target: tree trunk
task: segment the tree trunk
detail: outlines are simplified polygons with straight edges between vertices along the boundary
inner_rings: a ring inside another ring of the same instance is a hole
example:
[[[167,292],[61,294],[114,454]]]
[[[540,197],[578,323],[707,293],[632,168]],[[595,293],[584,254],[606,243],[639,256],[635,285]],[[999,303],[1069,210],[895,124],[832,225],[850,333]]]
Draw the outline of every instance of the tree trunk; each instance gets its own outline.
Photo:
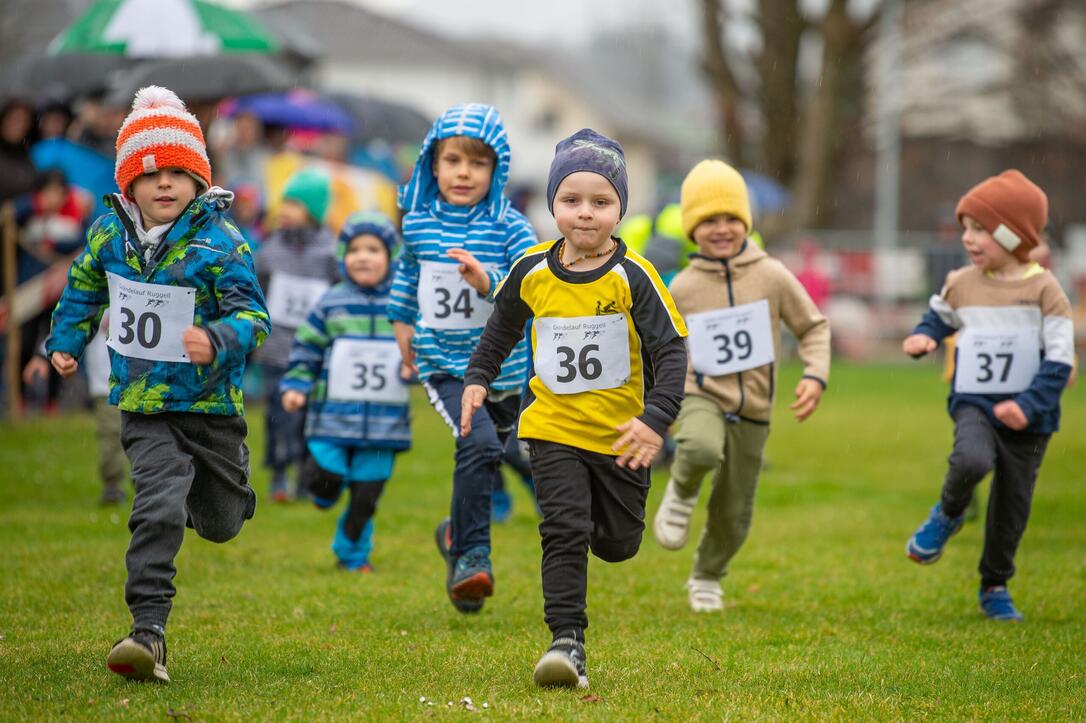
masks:
[[[740,115],[741,96],[725,52],[723,38],[725,27],[725,16],[718,0],[701,0],[703,41],[701,67],[714,92],[714,99],[717,109],[719,135],[723,143],[723,151],[730,161],[736,166],[746,164],[745,144],[746,138]]]
[[[762,141],[764,171],[781,183],[791,186],[795,169],[798,107],[797,70],[800,43],[806,24],[799,12],[797,0],[759,0],[758,22],[762,36],[762,49],[755,62],[760,79],[759,96],[765,130]]]

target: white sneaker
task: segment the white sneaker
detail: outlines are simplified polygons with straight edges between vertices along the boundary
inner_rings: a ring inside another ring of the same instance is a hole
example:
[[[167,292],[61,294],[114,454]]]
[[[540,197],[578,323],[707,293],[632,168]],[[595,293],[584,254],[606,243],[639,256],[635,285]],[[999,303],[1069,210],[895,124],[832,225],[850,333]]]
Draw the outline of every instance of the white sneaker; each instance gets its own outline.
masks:
[[[694,612],[718,612],[723,610],[722,589],[718,581],[713,580],[691,579],[687,583],[689,595],[689,604]]]
[[[674,480],[668,480],[663,499],[654,519],[653,529],[656,540],[664,547],[671,550],[679,550],[684,546],[688,538],[690,523],[690,518],[697,500],[697,496],[686,498],[680,497],[677,492]]]

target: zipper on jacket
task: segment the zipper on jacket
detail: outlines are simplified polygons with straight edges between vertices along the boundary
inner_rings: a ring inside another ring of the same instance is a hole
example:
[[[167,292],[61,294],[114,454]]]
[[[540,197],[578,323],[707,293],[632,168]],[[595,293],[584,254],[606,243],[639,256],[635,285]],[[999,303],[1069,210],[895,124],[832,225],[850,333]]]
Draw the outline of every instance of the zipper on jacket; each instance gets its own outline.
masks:
[[[723,261],[725,272],[728,295],[728,300],[731,307],[735,306],[734,294],[733,290],[729,259],[725,258]],[[734,413],[738,416],[742,410],[745,404],[745,394],[742,371],[737,372],[737,381],[739,388],[740,397],[738,406]]]

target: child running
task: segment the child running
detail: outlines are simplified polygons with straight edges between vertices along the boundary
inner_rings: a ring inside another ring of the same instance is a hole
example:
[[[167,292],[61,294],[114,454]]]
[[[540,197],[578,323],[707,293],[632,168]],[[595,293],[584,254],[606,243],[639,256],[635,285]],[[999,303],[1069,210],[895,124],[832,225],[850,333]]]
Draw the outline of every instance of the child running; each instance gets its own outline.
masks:
[[[515,265],[498,290],[495,308],[465,376],[460,422],[461,436],[467,436],[480,421],[490,385],[498,376],[501,364],[523,338],[526,320],[533,318],[531,337],[535,372],[526,395],[518,433],[527,443],[541,513],[542,581],[545,619],[553,641],[534,669],[534,682],[541,686],[587,687],[585,643],[588,551],[611,563],[633,558],[641,544],[651,462],[681,405],[686,327],[654,268],[612,234],[627,207],[627,171],[621,145],[586,128],[558,143],[548,178],[547,198],[562,238],[532,247]]]
[[[1015,572],[1014,557],[1026,527],[1037,476],[1051,435],[1059,429],[1060,396],[1070,377],[1075,354],[1070,303],[1053,274],[1030,260],[1030,251],[1041,243],[1049,203],[1043,191],[1020,172],[1012,169],[982,181],[963,196],[955,211],[963,230],[962,241],[972,265],[950,273],[940,294],[931,298],[929,310],[902,346],[905,353],[918,358],[935,350],[941,341],[960,330],[948,409],[954,421],[954,442],[941,495],[927,519],[907,543],[906,554],[921,565],[938,561],[949,538],[959,531],[975,487],[988,473],[994,471],[985,520],[985,539],[980,564],[979,604],[987,618],[1003,621],[1023,621],[1006,587]]]
[[[395,454],[410,447],[408,392],[399,375],[402,362],[387,314],[393,255],[400,236],[386,218],[376,213],[358,213],[349,217],[339,235],[337,253],[344,280],[325,292],[296,333],[287,370],[281,382],[283,408],[290,414],[306,407],[305,434],[310,455],[306,462],[303,481],[317,507],[326,510],[335,504],[346,487],[350,499],[338,522],[332,548],[341,570],[371,572],[372,521],[379,498],[392,471]]]
[[[88,232],[87,247],[74,263],[54,315],[52,332],[45,347],[59,374],[70,378],[107,305],[112,368],[110,402],[122,409],[121,440],[130,461],[135,496],[128,525],[132,535],[126,556],[128,575],[124,594],[133,618],[132,632],[112,647],[106,662],[112,671],[129,678],[167,682],[165,629],[174,593],[175,560],[188,526],[206,540],[222,543],[234,538],[255,510],[256,496],[248,483],[249,463],[241,389],[246,355],[263,341],[269,330],[269,318],[247,244],[225,212],[233,195],[211,185],[211,171],[199,122],[170,90],[152,86],[140,90],[118,135],[115,178],[120,192],[109,199],[112,211],[97,220]]]

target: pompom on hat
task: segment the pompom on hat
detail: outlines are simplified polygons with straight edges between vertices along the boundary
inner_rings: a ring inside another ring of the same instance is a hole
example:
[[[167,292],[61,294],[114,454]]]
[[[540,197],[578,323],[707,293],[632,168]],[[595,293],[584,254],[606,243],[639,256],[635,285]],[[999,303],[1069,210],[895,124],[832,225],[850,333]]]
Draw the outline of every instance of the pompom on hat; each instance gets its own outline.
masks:
[[[1017,169],[1011,169],[986,179],[969,190],[959,201],[955,213],[960,224],[965,215],[970,216],[989,232],[997,243],[1021,261],[1028,261],[1030,251],[1041,244],[1041,237],[1047,221],[1048,203],[1046,194]]]
[[[211,187],[211,171],[204,137],[198,120],[172,91],[158,86],[148,86],[137,91],[131,111],[120,128],[116,143],[115,179],[121,192],[126,195],[132,182],[140,176],[167,168],[180,168],[194,178],[201,187],[200,193]]]

